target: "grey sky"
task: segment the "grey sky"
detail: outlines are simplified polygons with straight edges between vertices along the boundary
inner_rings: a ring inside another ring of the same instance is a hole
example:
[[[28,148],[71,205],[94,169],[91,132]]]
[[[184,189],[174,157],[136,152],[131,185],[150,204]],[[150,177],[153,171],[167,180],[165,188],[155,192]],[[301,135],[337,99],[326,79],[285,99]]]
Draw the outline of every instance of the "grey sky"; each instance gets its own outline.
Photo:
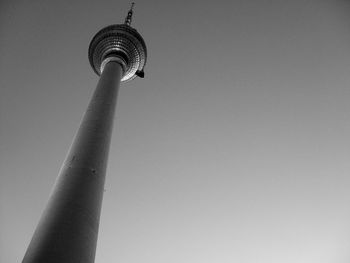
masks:
[[[349,263],[350,231],[350,88],[350,3],[344,0],[242,1],[136,1],[133,24],[145,39],[149,53],[144,79],[137,79],[124,85],[119,94],[97,250],[96,263],[118,262],[219,263]],[[92,36],[102,27],[123,21],[130,1],[38,1],[9,1],[0,3],[0,76],[1,98],[0,151],[1,197],[0,262],[16,263],[21,261],[69,146],[98,79],[88,64],[87,49]]]

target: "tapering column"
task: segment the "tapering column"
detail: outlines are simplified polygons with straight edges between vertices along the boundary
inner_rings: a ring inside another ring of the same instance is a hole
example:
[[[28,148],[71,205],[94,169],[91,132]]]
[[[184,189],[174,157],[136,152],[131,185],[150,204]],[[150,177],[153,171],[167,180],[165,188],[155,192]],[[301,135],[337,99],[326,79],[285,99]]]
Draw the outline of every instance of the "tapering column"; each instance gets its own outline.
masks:
[[[105,67],[84,117],[55,184],[54,189],[24,257],[23,263],[75,263],[79,262],[90,263],[94,262],[101,206],[104,188],[105,175],[117,95],[122,75],[122,66],[116,62],[108,62]]]

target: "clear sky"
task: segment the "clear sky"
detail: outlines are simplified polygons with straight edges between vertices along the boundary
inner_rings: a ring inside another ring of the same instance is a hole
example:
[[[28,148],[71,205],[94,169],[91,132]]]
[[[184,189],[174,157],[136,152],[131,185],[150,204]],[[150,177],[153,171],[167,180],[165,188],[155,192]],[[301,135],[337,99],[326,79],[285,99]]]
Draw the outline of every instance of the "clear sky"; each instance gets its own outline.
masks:
[[[122,262],[127,263],[151,262],[156,263],[349,263],[350,257],[350,2],[343,0],[295,0],[167,1],[136,1],[133,24],[144,37],[149,53],[144,79],[137,79],[122,86],[119,95],[102,211],[96,263]],[[1,89],[0,128],[1,219],[0,224],[0,261],[8,263],[20,262],[24,254],[63,160],[98,80],[89,65],[87,55],[89,41],[98,30],[110,24],[123,22],[130,1],[46,1],[11,1],[0,2],[0,85]]]

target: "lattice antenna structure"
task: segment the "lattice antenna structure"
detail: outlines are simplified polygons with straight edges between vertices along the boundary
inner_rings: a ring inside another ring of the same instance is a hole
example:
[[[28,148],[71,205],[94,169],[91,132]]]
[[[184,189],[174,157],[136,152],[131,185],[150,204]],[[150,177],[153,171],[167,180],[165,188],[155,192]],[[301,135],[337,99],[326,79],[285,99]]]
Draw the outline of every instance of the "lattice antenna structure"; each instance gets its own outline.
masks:
[[[130,11],[129,9],[126,19],[125,17],[125,23],[123,23],[129,26],[131,26],[133,12],[133,8],[135,4],[134,1],[131,5]]]

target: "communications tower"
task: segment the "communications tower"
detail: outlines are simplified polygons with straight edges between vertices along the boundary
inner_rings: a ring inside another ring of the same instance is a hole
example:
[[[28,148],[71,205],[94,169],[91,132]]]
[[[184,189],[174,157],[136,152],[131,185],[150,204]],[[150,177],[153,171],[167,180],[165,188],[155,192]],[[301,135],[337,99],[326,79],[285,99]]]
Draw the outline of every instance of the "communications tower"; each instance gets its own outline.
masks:
[[[146,45],[142,37],[131,25],[133,10],[133,3],[123,24],[117,24],[108,26],[99,31],[93,38],[90,44],[88,54],[90,63],[93,69],[100,77],[98,84],[57,178],[48,202],[35,231],[22,262],[27,263],[94,263],[95,254],[106,169],[117,96],[120,83],[132,80],[137,76],[143,78],[147,55]]]

